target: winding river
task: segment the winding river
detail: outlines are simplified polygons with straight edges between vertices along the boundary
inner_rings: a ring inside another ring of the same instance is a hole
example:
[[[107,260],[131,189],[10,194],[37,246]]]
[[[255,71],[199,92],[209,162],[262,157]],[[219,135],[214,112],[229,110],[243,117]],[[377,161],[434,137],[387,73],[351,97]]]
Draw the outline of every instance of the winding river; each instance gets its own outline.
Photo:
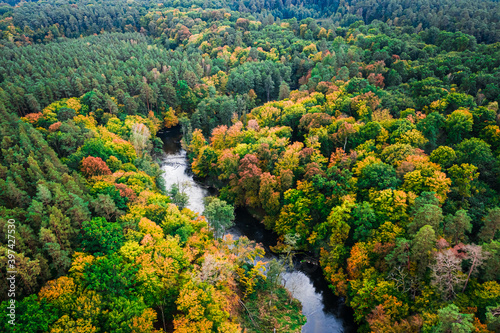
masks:
[[[303,305],[303,313],[307,318],[307,322],[302,329],[302,333],[356,333],[356,327],[353,321],[352,311],[337,297],[330,291],[319,267],[305,262],[296,258],[293,269],[289,269],[283,276],[283,284]],[[178,127],[158,133],[164,144],[164,154],[161,163],[167,189],[176,183],[185,186],[184,191],[189,195],[189,203],[187,207],[196,212],[202,213],[204,209],[203,198],[210,194],[208,188],[194,179],[186,155],[186,151],[181,148],[180,140],[182,135]],[[266,250],[266,256],[264,260],[273,258],[274,256],[268,247],[276,244],[277,235],[265,229],[262,224],[243,209],[237,209],[235,225],[226,231],[226,234],[231,234],[236,238],[240,236],[246,236],[250,239],[262,244]]]

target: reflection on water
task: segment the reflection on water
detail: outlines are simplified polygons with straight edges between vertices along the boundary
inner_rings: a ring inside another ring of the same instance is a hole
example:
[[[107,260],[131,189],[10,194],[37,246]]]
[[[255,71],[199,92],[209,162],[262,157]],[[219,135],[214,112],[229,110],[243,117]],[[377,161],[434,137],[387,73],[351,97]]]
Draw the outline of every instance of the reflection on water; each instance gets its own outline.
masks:
[[[303,313],[308,319],[302,330],[303,333],[350,333],[356,331],[351,310],[337,297],[330,291],[319,267],[315,265],[301,263],[299,259],[305,259],[298,256],[294,262],[295,267],[283,275],[283,285],[303,304]],[[158,134],[163,139],[165,152],[161,166],[163,171],[167,189],[176,183],[188,185],[185,190],[189,197],[188,208],[201,214],[204,209],[203,198],[210,193],[202,184],[194,180],[186,155],[180,144],[181,134],[178,127]],[[275,257],[269,250],[270,246],[276,245],[277,236],[274,232],[266,230],[261,223],[254,218],[244,209],[236,209],[236,218],[234,226],[228,230],[226,234],[231,234],[235,239],[243,235],[263,245],[267,254],[260,260],[270,260]]]
[[[292,294],[296,298],[302,303],[303,309],[303,313],[307,318],[307,322],[302,329],[302,333],[352,333],[356,332],[356,326],[353,320],[353,314],[352,310],[344,304],[343,300],[333,294],[323,276],[322,271],[319,266],[305,262],[304,259],[313,259],[303,255],[296,255],[294,261],[294,267],[284,274],[283,279],[283,284]],[[277,239],[277,234],[264,228],[263,224],[258,221],[253,217],[244,209],[238,208],[236,212],[235,226],[229,229],[228,233],[234,236],[234,238],[244,235],[258,243],[262,244],[266,251],[265,257],[261,259],[265,261],[278,257],[270,251],[270,246],[276,245]]]
[[[356,330],[352,321],[352,314],[349,308],[346,307],[342,300],[334,296],[328,288],[326,284],[316,283],[313,275],[321,275],[321,271],[313,272],[303,272],[300,267],[296,267],[296,269],[290,272],[284,274],[284,285],[292,294],[297,299],[303,304],[303,313],[307,318],[307,323],[302,327],[302,332],[306,333],[335,332],[355,332]],[[323,278],[321,276],[322,281],[325,282]]]
[[[300,271],[286,272],[284,276],[285,283],[284,285],[293,295],[297,299],[303,304],[303,313],[307,318],[307,322],[303,327],[303,332],[344,332],[343,328],[343,324],[341,320],[331,313],[326,312],[323,303],[322,293],[317,291],[310,279],[306,274]]]

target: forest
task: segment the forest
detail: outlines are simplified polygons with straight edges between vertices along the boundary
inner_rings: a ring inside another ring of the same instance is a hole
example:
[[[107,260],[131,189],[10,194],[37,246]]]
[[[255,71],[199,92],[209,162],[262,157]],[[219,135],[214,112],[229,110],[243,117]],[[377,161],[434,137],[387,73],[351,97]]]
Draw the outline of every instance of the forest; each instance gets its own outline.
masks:
[[[300,302],[281,284],[287,260],[263,261],[265,248],[245,237],[223,236],[235,219],[235,208],[244,209],[278,237],[272,252],[284,258],[304,254],[316,259],[329,288],[351,308],[358,332],[500,333],[500,8],[496,0],[463,1],[243,0],[167,0],[160,3],[147,0],[62,0],[28,1],[7,0],[0,4],[0,300],[0,332],[178,332],[299,332],[306,321]],[[179,187],[166,188],[161,165],[163,143],[157,133],[179,127],[193,174],[217,194],[207,198],[203,215],[186,208],[189,198]],[[11,321],[8,277],[15,268],[15,326]]]

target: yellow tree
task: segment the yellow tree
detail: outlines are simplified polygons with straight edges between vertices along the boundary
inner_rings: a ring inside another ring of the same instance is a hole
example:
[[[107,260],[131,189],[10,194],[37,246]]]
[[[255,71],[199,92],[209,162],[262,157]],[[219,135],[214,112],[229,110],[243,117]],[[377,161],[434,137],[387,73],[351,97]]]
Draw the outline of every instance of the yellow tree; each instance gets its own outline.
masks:
[[[371,191],[369,195],[369,200],[376,213],[378,218],[381,223],[388,221],[392,222],[398,225],[405,224],[408,217],[408,200],[409,195],[404,191],[389,189],[379,191]]]

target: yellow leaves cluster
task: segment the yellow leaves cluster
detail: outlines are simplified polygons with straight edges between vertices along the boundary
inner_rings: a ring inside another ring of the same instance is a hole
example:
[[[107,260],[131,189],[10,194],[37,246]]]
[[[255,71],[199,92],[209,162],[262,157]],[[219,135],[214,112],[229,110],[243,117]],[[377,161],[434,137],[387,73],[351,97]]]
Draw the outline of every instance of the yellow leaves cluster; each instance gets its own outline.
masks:
[[[343,296],[347,296],[347,290],[348,286],[347,281],[347,277],[342,267],[340,267],[338,262],[335,257],[335,254],[330,251],[326,251],[325,249],[321,248],[320,257],[320,263],[323,269],[325,277],[330,284],[333,288],[336,295]]]
[[[198,156],[200,151],[207,143],[205,139],[201,130],[196,128],[193,132],[191,141],[188,147],[189,151],[193,152],[195,156]]]
[[[231,149],[225,149],[219,153],[221,154],[218,159],[218,169],[220,170],[219,175],[219,179],[224,180],[229,179],[232,174],[236,173],[239,163],[240,158],[238,154],[233,153]]]
[[[76,289],[76,287],[73,279],[66,276],[63,276],[55,280],[48,281],[45,285],[40,291],[38,295],[40,299],[44,298],[51,302],[57,300],[65,295],[70,295],[74,293]]]
[[[401,135],[401,137],[397,138],[396,141],[397,142],[404,144],[408,144],[414,147],[420,148],[424,147],[428,141],[429,140],[424,137],[422,133],[416,129],[412,129],[412,130],[406,132]]]
[[[163,229],[152,221],[144,217],[140,220],[139,225],[139,231],[147,235],[148,233],[153,239],[158,240],[162,239],[164,236]]]
[[[245,269],[241,267],[237,267],[236,271],[239,277],[239,282],[244,286],[243,299],[244,299],[255,292],[255,288],[257,284],[259,277],[265,281],[266,277],[264,273],[266,271],[266,267],[264,263],[259,260],[250,270],[245,272]]]
[[[138,115],[130,115],[126,117],[124,122],[124,126],[127,130],[127,133],[130,133],[135,124],[141,124],[145,125],[148,129],[151,135],[151,136],[155,136],[157,132],[159,129],[161,122],[155,117],[153,112],[151,110],[148,115],[148,118],[144,118]]]
[[[350,279],[359,279],[363,270],[369,265],[368,248],[366,243],[356,243],[351,250],[349,259],[347,261],[347,271]]]
[[[393,243],[397,237],[399,237],[404,234],[405,230],[402,228],[392,223],[387,221],[380,226],[376,231],[372,240],[372,244],[381,243]]]
[[[144,252],[144,248],[140,244],[135,241],[128,241],[120,248],[119,252],[121,256],[122,256],[129,261],[133,262],[134,260]]]
[[[164,331],[156,330],[153,328],[152,323],[156,321],[157,314],[152,308],[148,308],[144,310],[141,316],[133,317],[132,322],[129,326],[131,330],[131,333],[159,333]]]
[[[194,322],[185,317],[181,317],[174,320],[175,333],[190,333],[194,332],[205,333],[212,333],[213,322],[206,319],[202,319],[201,321],[196,321]]]
[[[225,72],[221,71],[218,71],[217,73],[207,78],[203,78],[203,80],[208,86],[212,86],[216,88],[219,91],[224,92],[226,91],[226,87],[228,80],[228,76]]]
[[[354,168],[353,169],[353,173],[357,176],[359,177],[361,174],[363,169],[370,165],[377,163],[382,162],[379,158],[372,155],[370,155],[365,158],[357,162]]]
[[[265,105],[259,108],[260,113],[259,116],[259,124],[261,127],[274,125],[275,120],[278,119],[283,112],[283,110],[277,107],[271,105],[265,104]]]
[[[408,194],[400,190],[386,189],[381,191],[376,191],[370,190],[369,197],[370,201],[373,205],[374,210],[383,217],[386,221],[390,221],[395,223],[399,223],[403,221],[407,220],[408,216],[407,209],[408,211]]]
[[[383,126],[385,127],[386,124],[394,120],[388,109],[378,109],[374,111],[372,115],[372,121],[378,122]]]
[[[73,119],[76,125],[77,123],[77,125],[81,124],[87,128],[92,130],[95,132],[97,132],[97,121],[90,115],[80,115],[82,114],[75,116]]]
[[[52,327],[49,333],[64,333],[68,332],[79,333],[92,333],[97,332],[97,327],[93,326],[90,319],[86,319],[80,318],[76,320],[71,319],[68,315],[63,315]]]
[[[337,245],[343,246],[344,242],[347,240],[350,229],[350,227],[347,223],[350,213],[354,207],[355,204],[354,199],[348,198],[350,199],[344,199],[342,205],[334,207],[329,215],[327,219],[327,224],[330,229],[331,227],[331,235],[329,241],[330,246],[334,247]]]
[[[447,178],[445,173],[440,171],[435,170],[423,169],[418,169],[404,175],[404,180],[403,189],[414,193],[418,195],[425,191],[436,192],[438,200],[442,204],[446,200],[447,194],[450,190],[451,180]]]
[[[299,155],[304,145],[300,142],[296,142],[286,147],[285,151],[278,161],[275,168],[275,175],[279,176],[283,170],[289,170],[295,172],[298,167],[300,163],[300,159]]]
[[[424,106],[423,111],[427,114],[434,112],[444,113],[444,111],[448,105],[448,102],[445,100],[440,99],[440,100],[433,101],[429,106]]]
[[[109,131],[118,135],[122,135],[125,133],[125,129],[123,128],[123,124],[120,119],[116,117],[111,117],[113,118],[109,119],[106,125],[106,129]]]
[[[101,308],[102,298],[99,294],[92,290],[82,290],[72,277],[63,276],[55,280],[52,280],[46,283],[39,293],[39,298],[44,299],[51,303],[65,314],[57,321],[52,326],[50,332],[80,332],[85,333],[92,332],[96,332],[97,328],[92,325],[92,318],[95,318],[98,314],[102,314]],[[73,266],[76,266],[74,261]],[[79,318],[75,320],[72,318]]]
[[[66,106],[69,108],[73,109],[78,112],[81,110],[81,104],[79,99],[77,98],[70,98],[66,100]]]
[[[178,118],[175,114],[175,110],[174,109],[170,107],[163,115],[164,119],[163,123],[165,128],[170,128],[176,126],[179,122]]]
[[[226,321],[229,315],[224,309],[224,296],[222,292],[207,284],[196,285],[193,281],[190,281],[183,286],[176,302],[178,310],[182,312],[183,316],[178,316],[174,321],[174,325],[176,332],[195,332],[189,329],[201,329],[197,332],[210,332],[213,325]]]
[[[72,265],[70,269],[69,268],[69,273],[76,279],[80,278],[83,274],[85,267],[85,265],[90,264],[94,261],[95,257],[81,252],[75,252],[73,256]]]

